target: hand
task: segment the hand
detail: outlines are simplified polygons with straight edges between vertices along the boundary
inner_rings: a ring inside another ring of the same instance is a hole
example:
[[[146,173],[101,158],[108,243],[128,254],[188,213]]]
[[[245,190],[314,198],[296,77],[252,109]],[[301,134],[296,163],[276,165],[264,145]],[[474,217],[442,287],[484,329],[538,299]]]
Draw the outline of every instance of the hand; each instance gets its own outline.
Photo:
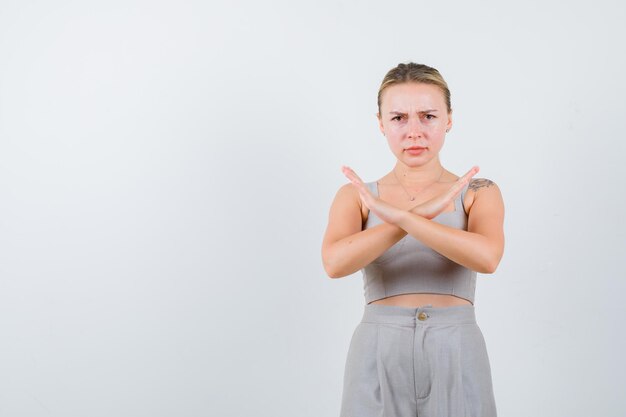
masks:
[[[459,195],[465,186],[479,170],[479,166],[474,166],[464,175],[455,181],[449,189],[443,193],[410,209],[411,212],[419,215],[427,219],[431,219],[442,213],[449,204],[451,202]]]
[[[385,222],[395,224],[406,211],[398,208],[388,203],[373,195],[368,188],[353,170],[346,166],[342,166],[342,171],[347,178],[349,179],[359,192],[362,203],[366,205],[375,215]]]

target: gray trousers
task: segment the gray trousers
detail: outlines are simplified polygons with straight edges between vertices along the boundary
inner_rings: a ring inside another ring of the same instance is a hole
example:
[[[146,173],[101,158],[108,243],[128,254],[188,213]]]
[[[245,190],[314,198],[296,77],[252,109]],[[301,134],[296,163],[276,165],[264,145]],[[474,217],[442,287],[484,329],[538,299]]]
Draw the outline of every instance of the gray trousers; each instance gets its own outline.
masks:
[[[496,408],[492,385],[491,372],[486,346],[482,333],[476,322],[474,306],[433,307],[429,305],[413,308],[370,304],[365,306],[363,317],[353,333],[346,359],[340,417],[497,417]]]

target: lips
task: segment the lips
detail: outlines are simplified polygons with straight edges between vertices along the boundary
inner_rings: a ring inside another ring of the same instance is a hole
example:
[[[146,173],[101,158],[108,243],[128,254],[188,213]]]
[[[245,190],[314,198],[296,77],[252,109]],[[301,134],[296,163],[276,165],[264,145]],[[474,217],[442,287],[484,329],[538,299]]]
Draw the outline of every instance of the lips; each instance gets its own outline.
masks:
[[[412,146],[414,147],[407,148],[405,149],[407,153],[408,153],[411,155],[418,155],[425,151],[427,149],[424,147]]]

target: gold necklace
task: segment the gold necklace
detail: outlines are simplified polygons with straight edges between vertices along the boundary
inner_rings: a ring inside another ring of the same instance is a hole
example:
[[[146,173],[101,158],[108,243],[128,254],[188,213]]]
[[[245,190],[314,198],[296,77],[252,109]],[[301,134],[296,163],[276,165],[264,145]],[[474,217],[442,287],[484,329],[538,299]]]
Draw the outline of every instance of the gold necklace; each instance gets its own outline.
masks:
[[[406,193],[410,200],[410,201],[414,201],[415,197],[410,195],[407,190],[405,186],[401,183],[394,169],[393,172],[396,179],[403,189],[405,193]],[[432,183],[420,191],[421,192],[428,188],[439,181],[444,173],[445,170],[442,166],[442,170],[437,180]]]

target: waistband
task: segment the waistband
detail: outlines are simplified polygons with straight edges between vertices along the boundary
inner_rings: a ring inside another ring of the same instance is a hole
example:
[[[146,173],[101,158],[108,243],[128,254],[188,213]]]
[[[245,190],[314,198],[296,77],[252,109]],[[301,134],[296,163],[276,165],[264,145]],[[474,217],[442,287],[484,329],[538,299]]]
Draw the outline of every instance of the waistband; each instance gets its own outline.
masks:
[[[391,306],[376,304],[368,304],[364,306],[364,313],[361,321],[365,323],[392,324],[412,326],[419,325],[448,324],[476,324],[475,309],[474,305],[464,305],[444,307],[434,307],[430,304],[418,307],[413,307]]]

